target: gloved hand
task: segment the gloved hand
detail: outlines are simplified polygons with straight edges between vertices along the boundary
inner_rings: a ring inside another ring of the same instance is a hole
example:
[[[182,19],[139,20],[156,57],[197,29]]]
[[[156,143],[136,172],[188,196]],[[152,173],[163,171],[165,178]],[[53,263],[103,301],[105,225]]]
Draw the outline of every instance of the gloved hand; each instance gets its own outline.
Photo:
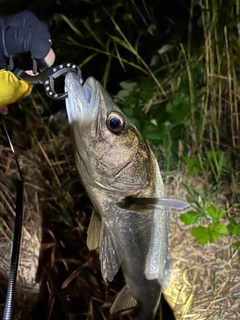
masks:
[[[4,69],[12,69],[11,62],[13,56],[20,53],[30,52],[33,58],[40,60],[44,59],[44,60],[48,66],[52,65],[55,59],[55,55],[51,47],[50,35],[46,28],[38,19],[34,14],[28,11],[24,11],[17,14],[9,16],[0,16],[0,70],[0,82],[0,108],[16,101],[20,98],[27,95],[31,92],[32,86],[24,81],[20,80],[11,72]],[[27,72],[31,75],[31,70]]]

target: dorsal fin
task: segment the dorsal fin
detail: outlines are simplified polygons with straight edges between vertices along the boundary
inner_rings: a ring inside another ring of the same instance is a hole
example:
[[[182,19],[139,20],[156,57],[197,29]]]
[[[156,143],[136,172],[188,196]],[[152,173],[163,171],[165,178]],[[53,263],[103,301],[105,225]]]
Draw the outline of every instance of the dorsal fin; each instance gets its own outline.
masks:
[[[127,287],[125,285],[122,290],[118,293],[117,297],[114,302],[110,310],[110,314],[113,314],[121,310],[127,309],[137,306],[137,302],[136,300],[129,291]]]

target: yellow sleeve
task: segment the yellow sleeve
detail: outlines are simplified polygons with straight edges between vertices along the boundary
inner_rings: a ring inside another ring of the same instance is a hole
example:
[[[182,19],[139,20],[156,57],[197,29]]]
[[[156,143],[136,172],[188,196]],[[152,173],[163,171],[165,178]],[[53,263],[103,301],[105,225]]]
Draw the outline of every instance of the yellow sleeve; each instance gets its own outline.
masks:
[[[3,106],[8,105],[15,102],[22,97],[23,97],[30,94],[32,89],[32,85],[31,85],[26,82],[22,80],[19,80],[12,72],[4,70],[0,70],[0,108]]]

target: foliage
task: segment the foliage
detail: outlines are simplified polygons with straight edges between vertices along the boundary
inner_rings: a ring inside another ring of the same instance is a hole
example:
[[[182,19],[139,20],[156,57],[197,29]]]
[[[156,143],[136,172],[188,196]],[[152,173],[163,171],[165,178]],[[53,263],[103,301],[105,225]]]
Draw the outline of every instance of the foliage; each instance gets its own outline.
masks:
[[[11,14],[24,9],[31,9],[49,27],[52,37],[53,47],[57,54],[56,65],[66,61],[74,61],[80,65],[85,79],[89,76],[93,76],[101,82],[126,114],[149,141],[160,160],[162,168],[170,170],[182,167],[180,159],[185,163],[190,180],[197,174],[207,181],[210,186],[203,195],[186,185],[192,204],[193,210],[181,216],[181,220],[192,228],[192,234],[201,245],[211,243],[224,236],[236,239],[232,246],[235,250],[240,247],[240,226],[236,218],[229,217],[229,211],[211,204],[212,197],[221,190],[222,182],[227,179],[230,185],[238,170],[240,142],[239,129],[239,67],[240,27],[239,0],[224,1],[220,0],[179,1],[173,0],[164,1],[108,0],[85,1],[79,0],[62,1],[56,0],[27,0],[23,2],[15,0],[0,0],[1,12]],[[88,252],[85,247],[86,226],[89,222],[84,215],[90,211],[89,204],[83,199],[81,186],[73,184],[73,180],[76,175],[73,159],[65,161],[59,156],[54,156],[49,147],[50,167],[46,172],[45,190],[49,196],[40,201],[48,218],[43,230],[47,237],[44,242],[52,247],[44,250],[49,257],[48,263],[39,263],[47,270],[54,272],[59,284],[59,291],[55,290],[53,283],[45,275],[41,282],[48,287],[41,292],[51,296],[48,302],[51,311],[57,310],[59,317],[64,315],[74,317],[72,313],[75,308],[74,300],[81,306],[88,317],[99,319],[104,316],[99,301],[104,301],[108,294],[99,277],[96,269],[98,258]],[[75,297],[72,287],[67,288],[62,285],[69,279],[66,273],[68,269],[71,281],[76,278],[79,289]],[[33,151],[32,156],[37,165],[33,167],[34,175],[30,175],[30,179],[48,163],[45,158],[35,160]],[[36,139],[40,141],[45,136],[50,137],[46,145],[54,144],[60,138],[44,133],[40,130]],[[52,147],[66,156],[64,146]],[[64,178],[70,169],[69,186]],[[50,230],[54,230],[57,237],[52,239]],[[189,306],[192,298],[192,294],[185,305]],[[74,254],[69,248],[74,244]],[[109,294],[114,295],[114,285]],[[86,287],[87,282],[91,284],[91,288]],[[55,301],[60,301],[60,309]],[[100,294],[101,290],[105,293],[104,297]],[[76,316],[81,319],[83,313]],[[69,198],[68,191],[74,198]],[[51,107],[50,98],[47,103]],[[30,121],[36,125],[37,121]],[[0,222],[0,229],[4,228]],[[22,149],[28,148],[25,144]]]
[[[211,220],[211,222],[208,227],[199,226],[192,229],[191,235],[195,237],[200,244],[204,245],[208,243],[209,242],[214,242],[221,237],[227,234],[228,234],[228,230],[225,224],[221,221],[219,220],[226,214],[225,210],[216,208],[212,204],[208,203],[206,210],[203,215],[210,220]],[[181,215],[180,219],[184,222],[189,225],[197,222],[201,216],[200,213],[196,212],[189,212]]]
[[[160,146],[167,154],[168,159],[174,159],[174,155],[177,155],[176,151],[178,148],[178,141],[185,138],[188,133],[190,121],[190,113],[189,96],[184,93],[180,93],[176,94],[172,97],[171,101],[167,102],[157,95],[153,80],[149,79],[144,79],[139,82],[121,82],[120,85],[122,88],[118,93],[115,100],[124,112],[141,132],[151,145],[156,146],[162,145]],[[172,161],[171,165],[167,166],[167,161],[163,162],[165,167],[172,170],[178,166],[177,156],[176,161]]]
[[[2,0],[0,4],[3,12],[9,13],[13,10],[31,9],[49,26],[58,62],[69,60],[76,61],[82,69],[84,77],[93,76],[100,80],[105,88],[112,94],[117,94],[117,101],[126,113],[132,114],[131,118],[162,157],[162,166],[170,170],[179,166],[179,158],[189,150],[191,154],[198,157],[201,163],[205,148],[225,152],[221,142],[229,141],[233,148],[240,147],[238,136],[238,120],[232,115],[237,113],[237,71],[239,67],[239,60],[235,53],[239,51],[239,8],[238,1],[203,0],[199,1],[177,1],[171,0],[166,3],[153,0],[136,2],[135,0],[81,1],[62,2],[54,0],[38,2],[34,1],[22,3],[15,1],[10,2]],[[234,149],[229,149],[227,153],[232,154]],[[218,179],[218,171],[213,178]],[[201,173],[202,168],[198,167],[197,171]],[[221,159],[211,159],[212,164],[215,160]]]
[[[180,159],[186,164],[189,177],[201,175],[207,178],[211,187],[200,201],[198,193],[188,187],[189,195],[195,197],[195,210],[180,218],[187,224],[197,223],[203,218],[210,222],[208,228],[201,226],[200,233],[205,234],[203,242],[211,242],[227,233],[237,236],[238,224],[234,225],[234,220],[230,220],[227,231],[222,222],[223,209],[210,206],[210,197],[221,190],[222,179],[230,179],[233,170],[238,170],[240,142],[239,133],[238,100],[239,57],[240,40],[239,0],[227,1],[213,0],[160,2],[155,0],[137,2],[133,0],[83,1],[62,2],[54,0],[43,0],[40,5],[38,1],[14,2],[14,7],[7,1],[0,1],[2,11],[9,14],[13,10],[31,9],[49,26],[58,62],[70,60],[78,62],[82,69],[84,77],[95,76],[111,94],[115,94],[115,100],[126,114],[139,129],[153,147],[164,169],[171,170],[179,167]],[[194,235],[199,235],[199,229],[195,229]]]
[[[196,155],[194,155],[190,157],[182,157],[182,159],[187,166],[186,167],[187,173],[189,177],[190,178],[196,175],[201,174],[205,171],[204,170],[202,163],[200,163],[200,162]]]
[[[214,183],[218,184],[219,186],[221,182],[221,178],[222,178],[224,174],[229,174],[231,171],[231,167],[223,151],[221,150],[204,150],[205,156],[205,160],[200,162],[198,156],[194,155],[188,158],[189,157],[182,157],[182,159],[186,165],[186,167],[187,173],[190,178],[197,174],[202,175],[203,173],[210,172],[212,175],[214,179]]]
[[[220,219],[224,218],[227,219],[226,212],[223,208],[217,208],[210,203],[210,198],[215,194],[221,191],[221,184],[224,174],[231,172],[231,168],[222,150],[205,150],[206,161],[200,162],[196,156],[187,157],[183,157],[183,160],[187,166],[187,172],[189,177],[193,177],[195,175],[203,175],[209,172],[214,178],[212,187],[207,192],[205,196],[201,195],[198,191],[192,188],[188,185],[185,186],[193,202],[192,206],[197,211],[190,211],[181,215],[180,219],[187,225],[192,225],[205,220],[209,223],[207,227],[199,226],[192,229],[191,235],[196,238],[199,243],[203,245],[217,241],[221,237],[228,235],[240,236],[240,226],[233,218],[229,218],[229,224],[227,225]],[[240,247],[239,242],[236,242],[231,245],[234,249]]]
[[[202,195],[196,190],[185,184],[185,187],[191,196],[192,206],[196,211],[190,211],[181,215],[179,219],[187,225],[193,225],[199,222],[207,221],[208,225],[207,227],[203,226],[199,226],[192,228],[191,235],[196,238],[199,244],[204,245],[208,243],[212,243],[216,241],[220,238],[227,235],[234,236],[240,236],[240,225],[232,218],[227,218],[226,211],[222,208],[218,208],[209,202],[210,198],[213,194],[211,191],[205,196]],[[238,241],[234,243],[231,245],[234,249],[240,247],[240,242]],[[229,222],[229,224],[226,224],[226,218]]]

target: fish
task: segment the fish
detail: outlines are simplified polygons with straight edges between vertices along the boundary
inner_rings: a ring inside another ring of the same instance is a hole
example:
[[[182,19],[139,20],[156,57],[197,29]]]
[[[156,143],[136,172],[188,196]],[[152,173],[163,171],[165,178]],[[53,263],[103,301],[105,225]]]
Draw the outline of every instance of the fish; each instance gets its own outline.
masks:
[[[166,285],[171,261],[168,244],[169,222],[169,208],[180,210],[186,209],[190,204],[181,200],[167,198],[158,163],[148,143],[126,115],[119,108],[108,93],[95,78],[90,77],[82,84],[77,76],[70,71],[65,78],[65,91],[69,92],[66,101],[66,108],[77,169],[82,183],[94,207],[87,233],[87,245],[90,251],[99,248],[99,256],[102,276],[105,281],[112,281],[121,267],[126,284],[118,294],[110,310],[111,314],[136,306],[135,320],[153,320],[160,302],[162,288]]]

